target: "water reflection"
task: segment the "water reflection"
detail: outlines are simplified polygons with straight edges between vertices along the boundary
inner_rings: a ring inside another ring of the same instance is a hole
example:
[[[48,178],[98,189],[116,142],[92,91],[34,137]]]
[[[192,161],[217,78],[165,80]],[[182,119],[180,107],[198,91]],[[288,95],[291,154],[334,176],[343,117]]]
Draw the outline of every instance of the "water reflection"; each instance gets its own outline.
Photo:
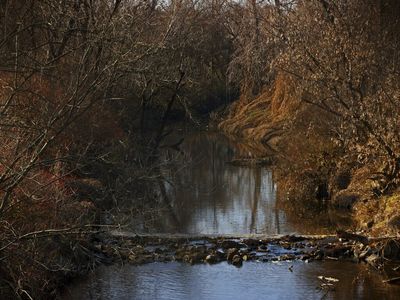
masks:
[[[146,223],[140,230],[155,232],[203,234],[245,234],[249,233],[282,234],[300,233],[305,234],[316,234],[332,232],[334,226],[324,211],[320,218],[299,218],[284,206],[277,205],[276,198],[276,188],[271,170],[259,167],[237,167],[227,163],[238,156],[252,156],[249,149],[231,141],[217,133],[202,133],[187,134],[184,142],[181,146],[182,154],[178,154],[177,151],[169,150],[164,151],[162,158],[163,163],[162,172],[167,181],[162,185],[161,189],[166,195],[167,200],[158,206],[156,214],[152,221]],[[169,144],[175,144],[181,137],[176,137],[170,139]]]
[[[397,299],[400,292],[400,286],[390,286],[383,284],[380,277],[375,271],[368,269],[366,265],[340,262],[316,262],[308,264],[301,262],[262,263],[251,262],[245,264],[239,269],[224,263],[212,266],[206,265],[199,265],[191,266],[179,263],[155,263],[141,266],[105,267],[101,268],[92,276],[66,293],[64,299],[189,299],[368,299]],[[318,275],[334,277],[340,280],[333,291],[327,292],[319,290],[320,283]],[[293,273],[287,269],[293,264]]]
[[[283,210],[277,208],[275,204],[275,188],[271,171],[264,168],[249,168],[232,166],[228,163],[237,153],[238,149],[224,137],[218,134],[206,134],[202,133],[189,135],[181,147],[185,158],[179,163],[170,164],[162,170],[166,179],[165,190],[168,196],[168,203],[161,212],[157,221],[147,226],[154,231],[169,232],[214,234],[249,233],[266,233],[270,234],[291,233],[295,231],[286,221],[285,214]],[[167,162],[173,154],[167,151],[162,158]]]
[[[293,262],[265,263],[247,262],[239,269],[224,263],[213,265],[198,265],[192,266],[175,262],[167,263],[155,263],[139,266],[120,266],[102,267],[89,277],[70,288],[62,299],[268,299],[397,299],[400,294],[400,287],[383,284],[380,275],[363,264],[330,261],[307,263],[300,261]],[[275,195],[276,188],[271,171],[263,168],[251,168],[235,167],[227,164],[241,149],[218,134],[202,134],[189,135],[182,147],[184,153],[185,163],[169,162],[176,155],[166,150],[163,159],[165,166],[162,170],[169,183],[162,183],[160,189],[165,195],[163,209],[159,210],[154,220],[140,229],[150,231],[172,233],[176,232],[193,233],[264,233],[268,234],[303,233],[317,233],[329,231],[331,223],[326,214],[322,213],[320,218],[310,218],[307,222],[277,205]],[[320,275],[338,278],[339,282],[334,291],[327,294],[318,289],[320,283],[318,279]],[[288,269],[293,264],[293,273]]]

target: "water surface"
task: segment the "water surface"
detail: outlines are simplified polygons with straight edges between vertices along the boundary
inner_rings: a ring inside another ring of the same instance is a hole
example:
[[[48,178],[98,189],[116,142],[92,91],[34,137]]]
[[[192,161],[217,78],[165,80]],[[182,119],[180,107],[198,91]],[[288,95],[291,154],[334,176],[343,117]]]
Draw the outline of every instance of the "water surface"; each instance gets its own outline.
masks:
[[[300,219],[292,214],[288,216],[284,209],[277,204],[276,197],[276,187],[272,171],[264,167],[238,167],[229,163],[233,159],[240,156],[252,157],[251,150],[240,144],[229,140],[219,133],[205,132],[187,134],[180,148],[182,153],[172,150],[165,150],[162,157],[162,172],[167,180],[164,184],[164,188],[167,195],[167,203],[160,203],[159,207],[153,217],[135,227],[134,230],[139,231],[170,233],[213,234],[246,234],[250,233],[277,234],[317,234],[334,232],[334,224],[326,214],[321,218]],[[174,144],[180,140],[181,136],[170,137],[168,144]]]
[[[192,266],[180,263],[154,263],[141,266],[122,266],[102,267],[85,281],[80,283],[65,296],[69,299],[107,299],[111,300],[138,299],[202,299],[206,300],[215,299],[249,299],[363,299],[399,299],[400,287],[383,284],[381,277],[376,272],[361,264],[338,262],[318,262],[308,263],[296,261],[294,262],[263,263],[251,262],[245,263],[242,268],[237,268],[225,263],[214,265],[196,265]],[[339,279],[333,290],[321,289],[321,282],[317,277],[321,275],[333,277]],[[292,266],[292,272],[288,269]]]
[[[160,187],[166,196],[163,203],[159,203],[160,209],[154,212],[152,220],[137,223],[137,218],[132,218],[131,228],[136,231],[174,233],[246,234],[251,233],[278,234],[297,233],[325,233],[334,231],[335,223],[324,212],[317,218],[301,218],[292,213],[288,213],[277,204],[275,185],[272,171],[266,168],[233,166],[227,163],[239,154],[252,155],[248,150],[218,134],[210,133],[188,134],[181,147],[182,153],[170,150],[164,152],[161,169],[168,182]],[[175,262],[169,263],[155,263],[139,266],[121,266],[101,267],[86,279],[69,288],[64,295],[64,299],[270,299],[400,299],[400,287],[384,284],[380,275],[364,264],[328,261],[307,263],[300,261],[289,262],[244,263],[242,268],[237,268],[225,263],[214,265],[189,265]],[[332,291],[321,290],[320,275],[334,277],[340,280]],[[179,138],[169,140],[172,145]]]

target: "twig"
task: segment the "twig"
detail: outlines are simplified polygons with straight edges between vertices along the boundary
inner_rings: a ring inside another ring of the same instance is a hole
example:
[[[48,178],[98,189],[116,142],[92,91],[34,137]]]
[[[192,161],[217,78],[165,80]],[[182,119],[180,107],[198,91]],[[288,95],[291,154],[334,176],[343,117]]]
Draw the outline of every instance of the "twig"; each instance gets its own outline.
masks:
[[[383,280],[383,283],[389,283],[389,284],[393,283],[400,282],[400,277],[395,277],[385,280]]]

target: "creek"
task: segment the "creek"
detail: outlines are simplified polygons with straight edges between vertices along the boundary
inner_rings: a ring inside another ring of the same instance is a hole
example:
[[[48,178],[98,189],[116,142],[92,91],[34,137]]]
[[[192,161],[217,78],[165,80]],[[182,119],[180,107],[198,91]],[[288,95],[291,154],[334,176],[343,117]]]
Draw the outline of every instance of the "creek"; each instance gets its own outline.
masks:
[[[276,195],[277,188],[272,171],[265,167],[258,166],[246,167],[233,165],[229,163],[234,158],[245,155],[251,156],[251,151],[243,145],[232,142],[220,134],[211,132],[185,133],[185,139],[180,148],[182,153],[172,150],[165,151],[162,157],[162,173],[167,180],[164,186],[165,201],[159,210],[153,212],[152,218],[136,218],[128,225],[133,232],[174,234],[179,233],[198,235],[205,234],[246,234],[257,233],[269,235],[286,234],[323,234],[332,233],[337,225],[334,213],[323,212],[315,217],[299,217],[293,210],[279,204]],[[192,266],[184,263],[174,262],[163,263],[157,262],[136,266],[127,264],[100,267],[86,278],[70,287],[64,294],[64,299],[399,299],[400,287],[383,283],[380,274],[366,265],[340,261],[316,261],[309,263],[297,260],[293,261],[259,262],[245,262],[242,267],[237,268],[225,262],[214,265],[200,264]],[[339,280],[332,288],[321,288],[321,282],[318,276],[332,277]],[[180,140],[178,136],[170,138],[171,145]]]

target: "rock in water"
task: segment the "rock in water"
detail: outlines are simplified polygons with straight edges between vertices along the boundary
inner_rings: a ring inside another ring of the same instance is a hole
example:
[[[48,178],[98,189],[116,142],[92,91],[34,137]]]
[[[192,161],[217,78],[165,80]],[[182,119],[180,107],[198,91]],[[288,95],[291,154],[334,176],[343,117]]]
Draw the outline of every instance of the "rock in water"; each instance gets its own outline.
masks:
[[[221,247],[221,248],[225,249],[234,248],[240,248],[240,243],[236,241],[230,240],[225,240],[223,241],[222,241],[220,245]]]
[[[228,261],[232,261],[234,257],[238,252],[238,249],[236,248],[230,248],[229,250],[228,248],[227,255],[227,259]]]
[[[217,256],[218,255],[212,254],[210,254],[206,256],[205,261],[210,264],[213,264],[218,262],[219,260]]]
[[[242,266],[243,259],[242,258],[240,255],[235,255],[232,260],[232,264],[238,267],[241,266]]]

